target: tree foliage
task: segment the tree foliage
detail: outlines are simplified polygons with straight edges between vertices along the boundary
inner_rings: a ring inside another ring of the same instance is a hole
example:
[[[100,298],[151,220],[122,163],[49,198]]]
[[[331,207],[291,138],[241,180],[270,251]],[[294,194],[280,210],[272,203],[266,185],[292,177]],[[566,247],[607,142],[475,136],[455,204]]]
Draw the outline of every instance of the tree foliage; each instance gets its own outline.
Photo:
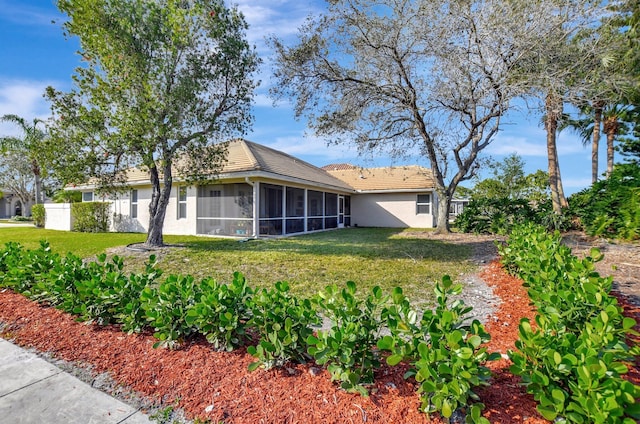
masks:
[[[493,176],[492,178],[487,178],[477,182],[471,190],[470,194],[471,200],[478,200],[483,198],[498,199],[523,199],[529,202],[536,203],[541,203],[549,199],[548,175],[543,171],[539,170],[532,174],[524,174],[525,161],[518,155],[514,153],[509,155],[501,162],[492,162],[490,166]]]
[[[503,234],[507,234],[514,226],[529,222],[533,222],[555,228],[564,224],[556,220],[549,222],[549,216],[551,212],[550,193],[547,173],[539,170],[534,173],[525,175],[524,170],[525,163],[521,157],[514,153],[508,156],[501,162],[492,162],[490,166],[494,177],[481,180],[470,190],[470,202],[456,219],[454,225],[463,232]]]
[[[511,100],[531,91],[532,70],[539,70],[540,51],[559,36],[566,41],[567,34],[561,31],[574,15],[558,12],[561,8],[553,2],[537,1],[497,1],[395,0],[383,3],[360,0],[338,0],[330,2],[325,14],[309,21],[301,30],[298,45],[289,48],[276,38],[271,40],[276,50],[275,95],[294,99],[296,116],[306,116],[311,129],[335,142],[354,142],[362,152],[380,151],[399,157],[416,146],[430,163],[439,197],[438,230],[448,231],[448,208],[457,184],[473,177],[479,165],[478,154],[489,145],[498,130],[502,116],[509,109]]]
[[[578,217],[585,231],[590,235],[633,240],[640,239],[640,165],[632,163],[617,165],[608,179],[597,182],[589,188],[576,193],[569,198],[572,213]]]
[[[0,156],[0,187],[17,197],[21,203],[23,215],[28,215],[35,196],[34,180],[31,167],[32,163],[29,160],[24,151],[8,151]]]
[[[65,182],[85,182],[88,177],[96,177],[101,190],[114,191],[126,181],[126,169],[136,166],[149,171],[152,188],[147,245],[161,245],[163,224],[174,176],[190,181],[215,173],[224,159],[225,151],[223,142],[246,131],[252,120],[250,109],[255,83],[251,78],[260,60],[245,39],[246,22],[237,8],[227,8],[222,0],[59,0],[58,7],[70,17],[64,25],[66,36],[79,36],[82,56],[87,65],[77,68],[73,79],[75,86],[70,92],[61,92],[50,87],[46,90],[56,119],[51,128],[53,142],[65,144],[65,149],[55,160],[55,169]]]
[[[3,154],[10,153],[16,156],[23,156],[28,161],[31,173],[34,180],[33,185],[33,198],[36,203],[43,203],[43,178],[45,178],[47,173],[44,166],[46,162],[47,154],[46,144],[47,134],[43,127],[44,122],[38,119],[34,119],[30,124],[26,119],[14,114],[8,114],[0,117],[0,121],[12,123],[19,127],[21,134],[20,136],[0,136],[0,149]],[[20,175],[24,170],[24,163],[21,159],[13,168],[10,162],[5,162],[5,172],[12,172],[17,171]],[[3,177],[11,180],[10,174]],[[20,190],[23,194],[25,190],[20,189]],[[21,187],[26,186],[23,183]]]

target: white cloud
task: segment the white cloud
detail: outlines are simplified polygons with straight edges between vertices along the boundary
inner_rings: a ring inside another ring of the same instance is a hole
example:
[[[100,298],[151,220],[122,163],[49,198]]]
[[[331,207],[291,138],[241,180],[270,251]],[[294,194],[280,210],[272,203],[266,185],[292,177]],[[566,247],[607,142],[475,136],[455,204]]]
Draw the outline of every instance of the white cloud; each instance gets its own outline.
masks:
[[[498,136],[486,149],[486,153],[493,155],[508,155],[514,153],[524,157],[529,156],[546,156],[546,146],[542,143],[535,143],[524,137]]]
[[[486,153],[497,156],[503,156],[515,153],[523,157],[547,157],[546,134],[543,129],[528,127],[524,125],[517,127],[522,129],[517,132],[511,128],[509,132],[499,133],[492,142],[486,149]],[[561,133],[557,139],[556,145],[560,156],[584,153],[585,149],[577,136],[570,134]]]
[[[243,0],[236,2],[239,9],[244,15],[249,26],[247,34],[248,41],[256,46],[260,55],[265,59],[270,56],[272,52],[266,43],[265,37],[275,36],[280,39],[287,40],[298,32],[298,28],[303,24],[309,15],[318,13],[319,9],[313,3],[296,0],[271,0],[267,1]]]
[[[256,94],[254,97],[254,106],[257,107],[265,107],[269,108],[273,107],[273,98],[269,97],[268,93],[259,93],[261,94]]]
[[[62,15],[58,12],[54,12],[50,10],[46,10],[42,8],[29,5],[19,4],[22,2],[8,1],[0,0],[0,20],[4,20],[15,24],[32,26],[41,29],[49,27],[58,31],[58,28],[51,25],[52,21],[61,19]]]
[[[261,140],[260,142],[272,148],[307,161],[317,166],[322,166],[332,162],[352,162],[356,160],[358,156],[356,148],[350,145],[343,144],[337,145],[328,145],[326,139],[314,136],[304,135],[301,131],[297,134],[291,133],[288,135],[273,137],[273,141],[269,141]]]
[[[50,83],[43,81],[9,80],[0,80],[0,116],[7,114],[15,114],[31,122],[35,118],[44,119],[50,115],[48,105],[43,97],[44,90]],[[19,135],[19,130],[14,124],[0,123],[0,135]]]

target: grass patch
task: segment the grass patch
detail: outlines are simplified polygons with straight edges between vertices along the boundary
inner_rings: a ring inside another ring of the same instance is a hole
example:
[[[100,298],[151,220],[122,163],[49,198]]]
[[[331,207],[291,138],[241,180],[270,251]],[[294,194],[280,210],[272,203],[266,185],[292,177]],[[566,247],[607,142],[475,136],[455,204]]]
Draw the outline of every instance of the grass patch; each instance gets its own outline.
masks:
[[[159,255],[161,268],[168,274],[191,274],[197,277],[211,276],[221,282],[230,282],[234,271],[241,271],[253,287],[268,287],[277,281],[288,281],[294,293],[309,297],[331,283],[343,284],[350,280],[356,282],[362,294],[377,284],[387,291],[400,285],[409,298],[423,305],[432,305],[434,283],[447,273],[454,279],[461,274],[473,271],[475,267],[467,261],[472,253],[471,247],[412,237],[411,230],[392,229],[351,228],[286,238],[244,241],[187,236],[165,236],[165,242],[184,244],[184,248],[174,249]],[[92,234],[45,230],[33,228],[0,228],[0,245],[10,241],[17,241],[29,248],[38,247],[40,238],[48,240],[53,250],[63,253],[70,251],[83,257],[92,256],[108,248],[144,241],[146,235],[119,233]],[[141,268],[148,256],[138,254],[124,259],[128,269],[134,271]]]
[[[44,240],[48,241],[53,251],[62,254],[70,252],[82,257],[89,257],[103,252],[109,248],[137,242],[142,242],[146,239],[146,234],[134,233],[84,233],[39,229],[40,228],[24,226],[26,227],[20,227],[0,228],[0,246],[4,246],[7,242],[11,241],[18,242],[28,249],[33,249],[38,248],[40,244],[40,240]]]

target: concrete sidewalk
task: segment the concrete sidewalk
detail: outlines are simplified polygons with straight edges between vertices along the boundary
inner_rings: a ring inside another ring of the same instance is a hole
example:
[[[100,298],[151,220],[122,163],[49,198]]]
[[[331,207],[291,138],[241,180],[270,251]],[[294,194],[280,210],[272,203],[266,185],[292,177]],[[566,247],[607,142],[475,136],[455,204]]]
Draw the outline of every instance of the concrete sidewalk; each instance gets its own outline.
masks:
[[[94,388],[35,355],[5,340],[0,338],[0,423],[5,424],[31,423],[36,424],[85,424],[89,423],[120,424],[131,424],[152,423],[148,417],[134,408]]]

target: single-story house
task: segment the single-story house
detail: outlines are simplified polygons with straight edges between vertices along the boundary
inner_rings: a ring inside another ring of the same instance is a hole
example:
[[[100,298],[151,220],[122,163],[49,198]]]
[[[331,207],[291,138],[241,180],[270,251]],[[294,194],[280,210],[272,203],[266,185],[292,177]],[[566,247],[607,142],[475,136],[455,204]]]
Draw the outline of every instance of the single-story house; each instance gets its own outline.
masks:
[[[404,227],[430,228],[435,225],[436,198],[431,170],[416,166],[373,168],[362,168],[346,164],[330,165],[320,168],[287,154],[247,140],[236,140],[228,143],[227,160],[217,177],[207,185],[189,186],[175,177],[164,225],[164,234],[249,237],[276,236],[311,232],[351,226]],[[127,181],[131,191],[113,198],[100,198],[94,192],[95,186],[87,184],[73,188],[83,193],[83,201],[109,201],[112,205],[113,221],[111,227],[112,231],[147,232],[149,218],[148,209],[152,193],[148,173],[139,169],[128,171]],[[64,230],[71,226],[64,224]]]

